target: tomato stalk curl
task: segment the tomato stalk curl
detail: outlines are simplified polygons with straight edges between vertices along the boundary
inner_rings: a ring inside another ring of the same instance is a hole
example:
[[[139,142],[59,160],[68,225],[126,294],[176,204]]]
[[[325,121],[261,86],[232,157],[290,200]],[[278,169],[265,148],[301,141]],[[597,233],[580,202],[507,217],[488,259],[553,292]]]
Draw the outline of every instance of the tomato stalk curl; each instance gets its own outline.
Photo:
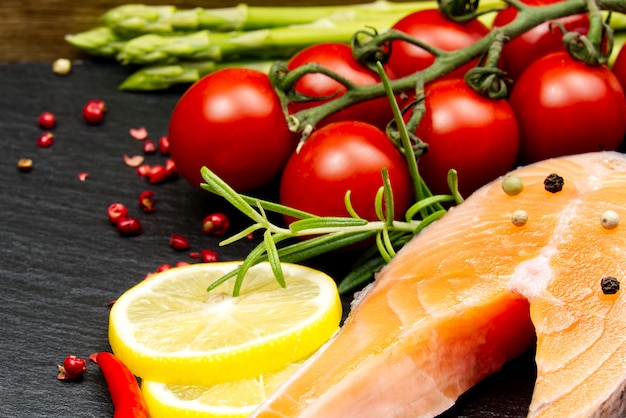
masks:
[[[613,31],[608,22],[605,22],[597,5],[594,1],[589,0],[589,30],[587,35],[582,35],[576,32],[567,32],[561,23],[557,21],[557,25],[563,33],[563,41],[566,49],[572,56],[588,65],[602,65],[607,64],[612,52],[614,40]]]
[[[506,72],[499,68],[498,64],[504,43],[506,41],[502,33],[497,33],[493,42],[486,53],[481,58],[477,66],[469,70],[465,75],[464,79],[473,90],[484,96],[494,99],[505,99],[508,95],[508,86],[512,81],[506,76]]]

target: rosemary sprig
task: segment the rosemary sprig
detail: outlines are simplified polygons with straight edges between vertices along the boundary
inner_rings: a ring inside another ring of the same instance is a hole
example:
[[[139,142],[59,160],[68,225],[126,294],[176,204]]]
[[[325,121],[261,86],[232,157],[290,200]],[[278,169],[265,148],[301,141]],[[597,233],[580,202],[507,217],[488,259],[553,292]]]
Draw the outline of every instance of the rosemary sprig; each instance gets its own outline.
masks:
[[[219,244],[227,245],[255,231],[264,229],[263,241],[252,250],[238,269],[221,278],[210,286],[209,290],[231,278],[236,277],[233,295],[238,295],[247,270],[254,265],[262,261],[269,261],[272,266],[272,270],[280,284],[284,287],[284,279],[280,265],[281,261],[298,262],[349,246],[376,236],[377,245],[381,254],[385,254],[385,260],[391,259],[396,250],[399,237],[412,236],[423,227],[423,222],[429,222],[433,219],[409,219],[402,221],[393,220],[393,200],[383,203],[385,193],[380,193],[376,203],[377,211],[383,218],[377,221],[370,221],[357,217],[321,217],[309,214],[305,217],[293,223],[287,228],[277,225],[269,220],[265,210],[270,208],[279,213],[292,215],[302,213],[285,206],[259,199],[255,199],[256,207],[250,202],[251,198],[240,195],[208,168],[204,167],[201,173],[206,183],[202,184],[203,188],[222,197],[253,221],[253,225]],[[452,201],[452,196],[444,195],[434,199],[429,199],[427,204],[434,205],[442,201]],[[380,189],[391,190],[389,179],[383,175],[384,186]],[[296,241],[281,247],[280,244],[289,239]],[[424,203],[417,204],[417,209],[424,207]],[[435,211],[437,217],[442,215],[442,211]],[[414,204],[413,212],[417,211]],[[309,239],[301,240],[304,236]]]

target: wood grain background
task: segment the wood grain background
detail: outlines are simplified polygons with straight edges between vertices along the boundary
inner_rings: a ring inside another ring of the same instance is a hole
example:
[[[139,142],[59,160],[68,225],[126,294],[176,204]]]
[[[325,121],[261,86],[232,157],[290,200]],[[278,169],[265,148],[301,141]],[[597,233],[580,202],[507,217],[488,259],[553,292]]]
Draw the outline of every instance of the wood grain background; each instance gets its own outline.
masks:
[[[84,54],[64,41],[64,34],[81,32],[99,25],[99,17],[107,10],[120,4],[133,3],[131,0],[3,0],[0,3],[0,62],[45,61],[52,61],[60,57],[75,59],[87,58]],[[257,6],[299,6],[343,4],[354,4],[366,2],[367,0],[247,0],[247,4]],[[181,8],[204,7],[232,7],[243,1],[215,0],[211,1],[191,0],[144,0],[135,3],[154,4],[171,4]]]

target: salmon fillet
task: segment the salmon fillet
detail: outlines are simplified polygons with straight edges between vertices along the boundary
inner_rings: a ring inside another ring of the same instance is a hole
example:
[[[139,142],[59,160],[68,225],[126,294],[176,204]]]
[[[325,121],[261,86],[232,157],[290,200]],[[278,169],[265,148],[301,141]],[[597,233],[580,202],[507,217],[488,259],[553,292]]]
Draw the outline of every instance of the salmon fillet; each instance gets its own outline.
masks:
[[[537,379],[528,417],[621,417],[625,415],[624,388],[626,380],[626,305],[622,291],[606,295],[601,288],[601,278],[612,276],[622,281],[626,275],[626,224],[609,230],[601,224],[602,213],[612,209],[626,221],[626,156],[613,152],[600,152],[546,160],[514,171],[523,180],[524,190],[513,197],[503,192],[500,179],[486,185],[410,241],[377,276],[376,281],[356,295],[350,314],[341,330],[250,416],[267,418],[434,417],[451,407],[460,395],[507,362],[536,345]],[[544,179],[554,172],[565,180],[561,191],[554,193],[545,190]],[[512,224],[512,212],[524,209],[529,219],[522,227]]]

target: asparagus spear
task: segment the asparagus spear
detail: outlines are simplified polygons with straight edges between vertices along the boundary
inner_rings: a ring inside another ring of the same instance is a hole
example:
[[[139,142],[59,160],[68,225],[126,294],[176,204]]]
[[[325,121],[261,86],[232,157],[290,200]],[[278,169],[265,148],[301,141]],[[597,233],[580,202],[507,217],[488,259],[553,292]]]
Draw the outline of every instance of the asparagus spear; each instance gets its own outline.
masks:
[[[69,43],[91,55],[110,58],[116,57],[127,39],[119,35],[107,27],[99,27],[76,34],[69,34],[65,36],[65,40]]]
[[[226,63],[211,61],[189,62],[181,62],[176,64],[147,66],[139,69],[131,75],[119,86],[120,90],[131,91],[163,90],[179,84],[191,84],[197,81],[204,76],[212,72],[229,67],[242,67],[255,69],[267,73],[274,60],[252,60],[250,61],[235,61]]]
[[[348,43],[357,31],[365,29],[365,24],[358,22],[339,22],[323,19],[310,24],[281,27],[243,32],[216,33],[205,30],[179,36],[166,36],[150,34],[131,39],[123,45],[117,57],[123,64],[133,64],[148,65],[162,63],[173,63],[183,60],[202,60],[225,61],[246,58],[278,58],[288,56],[303,48],[316,43],[331,42]],[[382,20],[375,22],[368,22],[367,27],[374,27],[380,32],[387,30],[395,20]]]
[[[203,8],[185,9],[180,10],[173,6],[150,6],[138,4],[123,5],[109,10],[102,17],[103,24],[125,37],[133,37],[148,33],[164,34],[180,31],[196,31],[206,29],[214,31],[251,30],[308,23],[325,18],[343,21],[369,21],[392,16],[401,16],[417,10],[438,7],[435,0],[400,3],[379,0],[374,2],[355,5],[297,7],[274,7],[239,5],[235,7],[207,9]],[[485,3],[502,4],[502,0],[486,0]]]
[[[139,4],[126,4],[111,9],[101,16],[101,20],[105,26],[125,37],[130,38],[146,33],[170,33],[175,31],[170,23],[173,15],[177,12],[177,7],[168,5],[160,6],[150,6]]]

